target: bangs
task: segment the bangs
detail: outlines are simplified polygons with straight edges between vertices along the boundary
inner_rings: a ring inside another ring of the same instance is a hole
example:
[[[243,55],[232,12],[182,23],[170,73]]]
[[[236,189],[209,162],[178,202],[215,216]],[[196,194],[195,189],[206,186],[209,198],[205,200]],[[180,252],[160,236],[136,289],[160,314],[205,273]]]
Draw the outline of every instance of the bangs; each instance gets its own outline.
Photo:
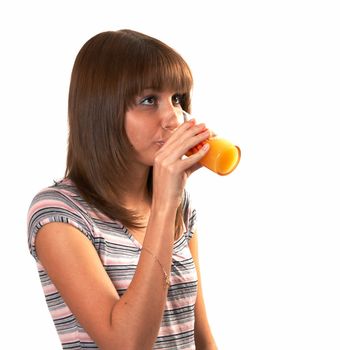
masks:
[[[176,57],[172,57],[169,55],[155,55],[154,57],[150,56],[146,58],[140,79],[136,79],[141,83],[136,86],[139,94],[144,88],[151,88],[162,91],[165,90],[170,90],[182,93],[190,93],[192,86],[192,77],[189,69],[185,62]]]
[[[148,46],[142,47],[142,52],[136,52],[136,56],[129,58],[134,60],[134,68],[131,70],[131,60],[129,66],[129,77],[127,81],[126,97],[129,105],[137,95],[141,94],[144,89],[152,89],[158,91],[163,91],[167,90],[176,92],[184,95],[189,99],[190,94],[193,84],[193,78],[189,67],[182,57],[173,50],[162,44],[161,47]]]

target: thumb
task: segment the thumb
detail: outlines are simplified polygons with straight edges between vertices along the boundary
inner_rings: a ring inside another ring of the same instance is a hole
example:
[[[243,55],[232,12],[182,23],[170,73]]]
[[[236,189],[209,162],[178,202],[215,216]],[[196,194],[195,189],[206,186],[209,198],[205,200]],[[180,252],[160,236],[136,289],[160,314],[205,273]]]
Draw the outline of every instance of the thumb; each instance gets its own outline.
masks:
[[[196,160],[194,164],[189,168],[186,170],[188,176],[189,176],[194,172],[201,168],[202,166],[199,162],[207,153],[209,150],[210,146],[207,142],[204,146],[199,149],[200,150],[189,157],[190,158],[192,158],[192,160]]]

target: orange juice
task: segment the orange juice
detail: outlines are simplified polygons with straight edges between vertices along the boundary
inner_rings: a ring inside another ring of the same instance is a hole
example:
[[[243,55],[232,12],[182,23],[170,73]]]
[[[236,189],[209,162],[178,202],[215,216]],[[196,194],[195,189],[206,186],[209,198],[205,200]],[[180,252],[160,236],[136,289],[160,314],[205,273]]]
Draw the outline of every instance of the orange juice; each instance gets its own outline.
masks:
[[[240,160],[241,151],[239,147],[232,144],[232,143],[225,139],[216,136],[212,137],[198,145],[192,149],[186,154],[189,156],[195,153],[207,142],[210,146],[208,153],[200,160],[200,164],[215,172],[220,175],[226,175],[231,173],[235,169],[238,164]]]

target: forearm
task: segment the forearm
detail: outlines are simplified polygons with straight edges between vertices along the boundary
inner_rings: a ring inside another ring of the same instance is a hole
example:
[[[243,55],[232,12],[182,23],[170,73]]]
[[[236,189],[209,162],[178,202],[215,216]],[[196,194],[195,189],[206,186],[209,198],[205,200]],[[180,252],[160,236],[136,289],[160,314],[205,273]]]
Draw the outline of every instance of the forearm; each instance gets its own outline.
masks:
[[[119,348],[132,349],[151,349],[157,336],[162,318],[166,299],[167,291],[166,279],[164,272],[169,276],[171,267],[172,253],[174,238],[174,231],[176,210],[167,208],[154,207],[151,212],[149,221],[143,245],[146,249],[142,250],[136,271],[129,287],[122,297],[113,307],[111,314],[111,323],[114,333],[121,337],[121,343],[116,337],[115,342],[115,346]]]
[[[159,331],[167,295],[166,276],[170,274],[175,228],[176,212],[182,198],[184,186],[187,178],[197,167],[197,162],[206,154],[207,150],[203,148],[193,155],[184,159],[182,158],[186,151],[208,137],[208,135],[202,132],[205,126],[201,124],[197,125],[191,121],[181,125],[169,138],[155,156],[153,166],[153,199],[150,218],[143,245],[148,250],[142,250],[137,268],[133,279],[127,291],[113,307],[111,314],[112,333],[120,338],[115,340],[115,346],[107,349],[151,349]]]

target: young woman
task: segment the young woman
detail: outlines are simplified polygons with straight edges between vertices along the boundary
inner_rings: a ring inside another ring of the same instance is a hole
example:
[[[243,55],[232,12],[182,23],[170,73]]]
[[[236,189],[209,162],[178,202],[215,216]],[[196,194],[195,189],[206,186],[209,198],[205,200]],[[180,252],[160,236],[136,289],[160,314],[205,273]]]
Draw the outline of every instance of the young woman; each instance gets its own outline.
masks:
[[[34,196],[28,215],[29,248],[36,261],[49,310],[64,349],[142,350],[147,349],[217,349],[208,323],[201,288],[197,250],[196,217],[185,187],[187,177],[201,166],[197,162],[208,152],[208,146],[201,148],[199,152],[189,157],[184,156],[188,150],[210,137],[204,124],[197,124],[193,121],[183,121],[182,111],[190,111],[190,93],[192,86],[192,77],[189,67],[179,54],[159,40],[131,30],[99,33],[84,44],[78,54],[72,72],[69,95],[69,143],[65,178]]]

